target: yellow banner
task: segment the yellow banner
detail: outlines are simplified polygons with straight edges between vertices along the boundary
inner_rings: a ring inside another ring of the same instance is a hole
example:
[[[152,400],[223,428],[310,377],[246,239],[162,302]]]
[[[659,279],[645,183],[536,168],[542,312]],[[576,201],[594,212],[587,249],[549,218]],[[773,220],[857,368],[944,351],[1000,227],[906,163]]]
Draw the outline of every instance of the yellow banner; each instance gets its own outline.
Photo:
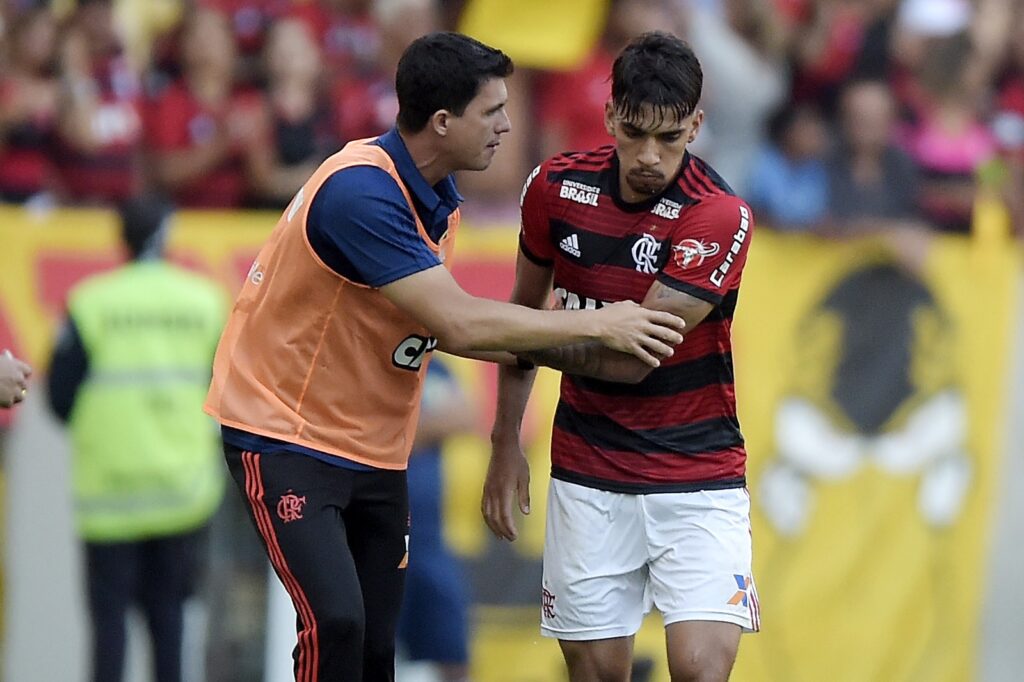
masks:
[[[877,245],[829,243],[760,231],[749,257],[735,330],[737,379],[741,418],[749,449],[756,579],[761,597],[763,633],[744,639],[735,679],[798,682],[965,680],[976,678],[979,614],[987,570],[991,520],[1003,446],[1006,385],[1020,268],[1015,252],[1006,241],[940,239],[931,250],[919,274],[898,265]]]

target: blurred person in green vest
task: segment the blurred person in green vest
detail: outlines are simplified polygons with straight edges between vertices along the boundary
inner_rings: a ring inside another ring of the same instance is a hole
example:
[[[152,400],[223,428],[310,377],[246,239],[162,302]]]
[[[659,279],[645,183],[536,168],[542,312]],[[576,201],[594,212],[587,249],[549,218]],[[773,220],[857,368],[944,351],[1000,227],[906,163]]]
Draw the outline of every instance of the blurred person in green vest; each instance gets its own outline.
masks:
[[[217,430],[202,410],[213,355],[226,315],[226,297],[216,284],[162,260],[171,209],[158,197],[146,196],[129,200],[120,210],[121,235],[131,262],[77,284],[69,294],[67,318],[51,360],[47,392],[52,410],[68,427],[73,452],[72,473],[75,523],[83,545],[92,634],[92,682],[121,682],[123,678],[127,608],[139,605],[152,635],[154,682],[181,682],[184,603],[196,587],[201,562],[204,532],[222,497],[223,479]]]

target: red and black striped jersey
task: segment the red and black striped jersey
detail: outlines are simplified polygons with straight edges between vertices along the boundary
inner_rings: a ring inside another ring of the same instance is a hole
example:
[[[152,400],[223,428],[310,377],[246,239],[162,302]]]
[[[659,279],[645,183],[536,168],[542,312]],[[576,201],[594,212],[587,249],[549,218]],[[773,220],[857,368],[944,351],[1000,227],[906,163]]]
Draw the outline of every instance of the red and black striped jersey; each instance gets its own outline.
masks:
[[[520,249],[527,258],[553,270],[555,292],[567,309],[600,307],[603,303],[624,300],[642,301],[655,281],[715,305],[705,320],[689,331],[674,355],[637,385],[563,375],[552,440],[552,477],[600,489],[630,493],[677,492],[745,486],[746,453],[736,411],[731,343],[731,324],[753,225],[752,211],[704,161],[687,153],[676,180],[659,196],[629,205],[620,197],[618,160],[612,145],[591,151],[558,155],[533,170],[523,192]]]

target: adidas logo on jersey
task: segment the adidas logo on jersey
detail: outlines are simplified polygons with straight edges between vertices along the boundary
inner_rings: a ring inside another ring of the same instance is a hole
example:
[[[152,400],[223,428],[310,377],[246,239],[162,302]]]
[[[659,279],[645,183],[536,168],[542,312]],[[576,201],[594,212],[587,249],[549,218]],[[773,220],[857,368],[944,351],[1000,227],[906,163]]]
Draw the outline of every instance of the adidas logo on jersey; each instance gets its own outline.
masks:
[[[560,198],[567,199],[579,203],[597,207],[600,192],[600,188],[569,180],[563,180],[561,185],[559,194]]]
[[[576,233],[562,239],[559,246],[564,251],[576,257],[580,257],[581,253],[578,241],[578,236]]]

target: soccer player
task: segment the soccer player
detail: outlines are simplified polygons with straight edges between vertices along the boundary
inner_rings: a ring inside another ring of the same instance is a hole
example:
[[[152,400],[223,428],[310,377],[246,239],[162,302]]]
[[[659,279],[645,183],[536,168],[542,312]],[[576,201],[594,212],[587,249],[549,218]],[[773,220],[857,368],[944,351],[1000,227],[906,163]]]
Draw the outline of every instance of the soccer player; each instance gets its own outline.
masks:
[[[422,381],[430,352],[435,349],[515,363],[509,352],[595,340],[655,364],[681,339],[682,320],[673,314],[626,303],[587,313],[545,311],[473,297],[462,290],[447,271],[459,222],[458,195],[451,174],[457,170],[485,170],[510,124],[505,108],[511,61],[501,52],[462,35],[436,32],[416,40],[407,48],[397,68],[396,88],[399,105],[397,127],[377,138],[352,142],[322,164],[295,196],[250,269],[218,347],[206,410],[221,422],[227,462],[276,571],[294,603],[298,617],[294,672],[299,682],[393,680],[395,627],[408,557],[408,513],[405,470],[414,435]]]
[[[757,601],[751,577],[751,546],[744,445],[736,415],[729,331],[753,225],[750,209],[706,163],[686,151],[701,127],[702,70],[688,44],[666,33],[647,33],[633,40],[617,57],[612,71],[612,96],[605,109],[605,126],[616,144],[552,157],[529,175],[522,199],[522,227],[513,302],[540,308],[546,305],[553,284],[557,304],[568,309],[592,310],[626,299],[678,314],[686,320],[687,338],[661,366],[653,370],[623,354],[585,343],[519,356],[564,372],[551,445],[552,466],[545,539],[541,621],[543,634],[558,639],[573,682],[628,680],[633,639],[651,602],[664,615],[671,680],[727,680],[736,655],[741,631],[758,629]],[[529,512],[529,469],[519,441],[519,430],[534,373],[517,367],[500,368],[497,415],[492,434],[493,449],[481,505],[486,521],[498,538],[516,539],[515,506]]]

